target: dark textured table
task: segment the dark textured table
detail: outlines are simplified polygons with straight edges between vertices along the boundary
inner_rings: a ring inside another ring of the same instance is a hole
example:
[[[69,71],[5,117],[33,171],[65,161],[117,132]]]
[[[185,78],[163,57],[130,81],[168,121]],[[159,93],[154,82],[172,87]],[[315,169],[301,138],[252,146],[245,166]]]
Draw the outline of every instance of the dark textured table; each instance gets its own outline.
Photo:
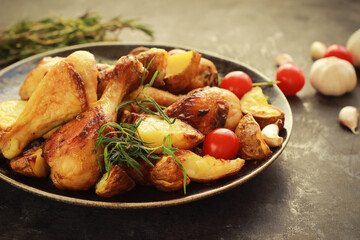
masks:
[[[294,97],[287,98],[293,111],[294,127],[290,142],[279,158],[261,174],[242,185],[218,195],[187,204],[156,209],[116,210],[85,207],[67,204],[43,198],[16,188],[5,182],[0,181],[0,239],[196,239],[360,239],[360,138],[338,124],[338,112],[344,105],[353,105],[360,108],[360,83],[354,91],[341,97],[326,97],[316,93],[307,80],[312,62],[309,50],[311,43],[317,39],[329,45],[334,43],[345,44],[351,33],[360,28],[360,1],[320,0],[292,1],[270,0],[246,1],[227,0],[221,1],[142,1],[138,0],[126,1],[40,1],[2,0],[0,11],[0,27],[4,27],[24,17],[39,19],[53,13],[69,16],[78,16],[87,11],[99,13],[107,19],[120,15],[126,18],[139,18],[155,30],[155,42],[192,47],[246,63],[273,79],[275,74],[274,58],[281,53],[287,53],[294,57],[295,63],[303,69],[307,77],[306,86]],[[150,39],[139,32],[124,31],[121,36],[124,42],[140,42],[151,43]]]

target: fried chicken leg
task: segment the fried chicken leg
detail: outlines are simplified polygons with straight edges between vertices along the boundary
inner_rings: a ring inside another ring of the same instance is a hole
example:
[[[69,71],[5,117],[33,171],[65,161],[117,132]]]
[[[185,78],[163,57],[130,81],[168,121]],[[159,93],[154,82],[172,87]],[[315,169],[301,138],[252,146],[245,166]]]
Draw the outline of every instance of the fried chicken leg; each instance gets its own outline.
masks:
[[[180,119],[189,124],[205,135],[209,134],[213,129],[224,127],[234,131],[242,116],[240,105],[240,100],[230,91],[216,87],[207,87],[203,88],[200,88],[193,91],[183,97],[178,101],[169,106],[164,112],[168,117]]]
[[[55,64],[40,82],[32,94],[23,111],[15,123],[10,128],[0,139],[0,148],[2,153],[6,158],[11,159],[19,155],[27,144],[33,140],[40,137],[50,130],[74,118],[77,114],[95,103],[97,99],[96,91],[97,85],[97,73],[95,58],[91,53],[84,51],[77,51]]]
[[[100,173],[100,168],[98,156],[100,149],[97,154],[95,151],[95,145],[99,130],[104,123],[116,121],[116,108],[122,100],[126,94],[137,88],[141,83],[141,77],[143,73],[143,65],[133,57],[127,56],[119,59],[114,68],[113,77],[109,82],[100,99],[89,109],[81,113],[74,119],[63,126],[49,137],[45,142],[44,151],[44,157],[51,169],[50,177],[56,187],[60,189],[75,190],[87,190],[96,183]]]

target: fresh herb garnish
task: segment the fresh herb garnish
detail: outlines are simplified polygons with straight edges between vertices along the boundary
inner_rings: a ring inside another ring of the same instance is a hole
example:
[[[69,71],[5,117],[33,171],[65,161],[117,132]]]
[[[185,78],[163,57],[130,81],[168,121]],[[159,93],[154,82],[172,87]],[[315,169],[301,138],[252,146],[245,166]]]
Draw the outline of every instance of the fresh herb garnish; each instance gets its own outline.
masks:
[[[137,130],[141,122],[141,118],[139,121],[133,124],[125,123],[115,123],[111,122],[103,125],[100,129],[96,142],[95,150],[96,152],[99,146],[104,149],[103,157],[104,159],[105,170],[109,173],[112,166],[116,164],[121,167],[125,164],[132,167],[141,175],[139,160],[140,159],[144,161],[151,166],[154,167],[153,163],[149,160],[154,159],[161,159],[155,152],[159,152],[160,149],[163,154],[171,156],[179,166],[183,172],[183,186],[184,194],[186,194],[186,171],[179,159],[175,156],[176,148],[172,147],[171,136],[169,135],[165,136],[162,145],[157,147],[152,147],[146,142],[142,140]],[[156,71],[147,85],[144,82],[147,72],[154,58],[152,58],[149,64],[144,63],[145,69],[144,73],[141,79],[141,90],[135,99],[122,102],[117,108],[117,111],[128,104],[135,103],[140,107],[140,109],[149,114],[161,117],[170,124],[174,123],[176,119],[172,120],[164,113],[161,106],[155,102],[153,98],[145,95],[144,88],[152,85],[157,75]],[[107,126],[111,126],[117,130],[103,134]],[[158,111],[156,112],[149,109],[149,105],[153,107]]]
[[[28,57],[32,55],[53,49],[77,44],[104,41],[112,41],[119,40],[118,36],[121,30],[127,28],[140,31],[153,38],[153,31],[146,26],[138,23],[135,19],[129,19],[123,20],[119,17],[103,23],[100,16],[87,13],[78,18],[67,18],[60,16],[51,17],[38,21],[21,20],[8,28],[0,32],[0,65],[8,64],[17,60]],[[108,36],[111,31],[112,36]]]

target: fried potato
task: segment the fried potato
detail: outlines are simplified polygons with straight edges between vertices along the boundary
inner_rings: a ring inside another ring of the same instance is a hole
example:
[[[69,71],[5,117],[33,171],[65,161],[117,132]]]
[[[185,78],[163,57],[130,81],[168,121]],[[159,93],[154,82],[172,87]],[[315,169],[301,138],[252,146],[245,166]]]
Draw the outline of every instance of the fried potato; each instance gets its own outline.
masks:
[[[184,181],[184,177],[183,172],[180,166],[178,165],[173,157],[166,155],[164,155],[156,164],[150,171],[150,178],[154,186],[158,189],[162,191],[170,192],[171,191],[175,191],[181,189],[183,186]],[[191,182],[188,176],[186,178],[186,186]]]
[[[201,55],[195,51],[189,51],[185,52],[168,56],[168,63],[166,69],[166,73],[164,81],[166,85],[161,88],[170,92],[176,94],[186,93],[186,90],[190,84],[192,80],[198,73],[200,63]]]
[[[188,124],[178,119],[171,125],[162,118],[150,115],[145,115],[137,120],[137,122],[141,120],[141,122],[137,129],[140,137],[143,141],[148,142],[150,146],[155,147],[161,146],[164,140],[164,136],[170,135],[172,143],[172,146],[181,149],[191,149],[202,142],[204,139],[204,135],[200,132]]]
[[[141,159],[137,162],[140,164],[140,168],[136,169],[139,171],[136,171],[133,167],[124,165],[122,167],[124,170],[137,184],[144,185],[149,186],[147,185],[152,185],[152,183],[150,179],[150,170],[154,167],[149,164]],[[155,161],[153,161],[149,159],[149,161],[150,161],[154,164]],[[140,171],[141,173],[141,174],[139,173]]]
[[[153,86],[158,87],[164,86],[165,84],[164,79],[166,75],[166,72],[168,64],[168,52],[163,49],[155,48],[151,48],[136,55],[135,58],[141,62],[147,70],[148,74],[146,78],[146,83],[150,81],[153,77],[156,72],[157,74],[154,81]]]
[[[24,152],[22,156],[16,158],[11,160],[10,163],[11,168],[16,172],[26,176],[38,178],[44,178],[48,176],[50,171],[50,169],[44,158],[42,156],[43,151],[42,150],[41,146],[39,146],[30,149]]]
[[[245,162],[243,159],[237,158],[233,160],[229,160],[217,159],[211,156],[207,155],[202,157],[188,150],[178,150],[175,154],[185,169],[188,177],[193,181],[200,182],[208,182],[212,181],[228,176],[235,174],[243,167]]]
[[[37,87],[39,83],[42,79],[47,73],[50,69],[53,66],[58,62],[64,58],[61,57],[44,57],[39,63],[37,67],[28,74],[25,80],[21,86],[19,90],[19,94],[22,100],[28,100]]]
[[[104,174],[100,179],[95,186],[95,190],[96,194],[102,197],[112,197],[116,195],[122,194],[129,191],[135,187],[136,185],[132,178],[128,176],[124,170],[120,167],[117,165],[113,165],[110,170],[110,173],[104,173]]]
[[[190,83],[184,91],[187,92],[198,88],[202,88],[208,86],[212,87],[213,86],[217,86],[219,85],[218,78],[218,72],[216,67],[214,63],[211,61],[207,59],[202,57],[200,61],[200,62],[197,74],[190,82]]]
[[[235,131],[235,133],[239,140],[239,156],[246,160],[259,160],[264,159],[270,156],[272,152],[262,137],[260,127],[251,114],[245,114],[240,121]]]
[[[279,109],[269,104],[266,99],[260,87],[255,87],[248,92],[240,99],[241,109],[244,114],[251,114],[260,126],[262,130],[265,126],[273,123],[278,125],[279,129],[282,129],[284,124],[284,113]]]
[[[20,100],[9,100],[0,103],[0,137],[2,132],[6,131],[6,127],[7,128],[14,124],[20,115],[23,111],[27,102],[28,101]]]

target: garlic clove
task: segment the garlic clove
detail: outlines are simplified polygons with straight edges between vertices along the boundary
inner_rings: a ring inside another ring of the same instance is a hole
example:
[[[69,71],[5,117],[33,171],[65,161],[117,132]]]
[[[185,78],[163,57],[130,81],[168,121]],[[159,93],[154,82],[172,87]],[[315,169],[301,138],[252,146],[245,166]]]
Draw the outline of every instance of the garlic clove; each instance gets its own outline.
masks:
[[[288,54],[284,53],[279,55],[274,59],[274,60],[277,66],[281,66],[285,64],[289,63],[293,64],[294,62],[293,58]]]
[[[262,129],[262,136],[266,144],[270,147],[276,147],[280,146],[283,142],[283,138],[281,137],[279,137],[279,128],[277,124],[269,124]]]
[[[316,41],[312,43],[310,50],[312,58],[315,60],[319,59],[323,57],[326,51],[327,47],[324,43],[319,41]]]
[[[346,106],[341,109],[339,113],[339,120],[341,124],[349,128],[353,133],[357,135],[360,134],[360,132],[355,130],[358,124],[359,112],[359,111],[356,107],[352,106]]]

